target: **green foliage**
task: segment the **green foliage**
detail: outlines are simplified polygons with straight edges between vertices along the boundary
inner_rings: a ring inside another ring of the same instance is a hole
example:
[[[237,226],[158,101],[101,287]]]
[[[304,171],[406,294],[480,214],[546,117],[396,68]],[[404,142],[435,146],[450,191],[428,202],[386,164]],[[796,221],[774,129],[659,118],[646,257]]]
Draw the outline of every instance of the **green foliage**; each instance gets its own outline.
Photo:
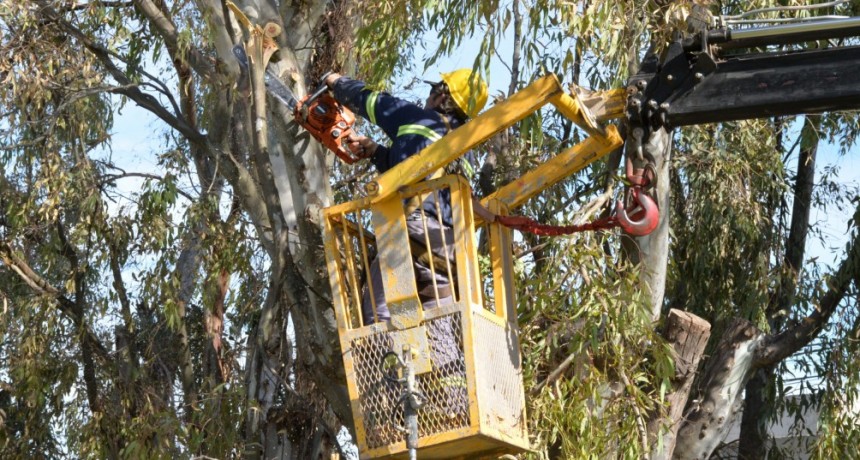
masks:
[[[72,353],[60,344],[73,338],[57,315],[52,313],[52,302],[47,299],[34,298],[27,302],[12,302],[0,317],[0,327],[2,331],[2,354],[0,360],[5,371],[0,393],[0,455],[4,458],[42,458],[59,456],[64,451],[64,443],[50,423],[63,415],[65,397],[76,382],[78,372]]]
[[[736,315],[755,320],[765,328],[764,313],[773,283],[771,262],[780,239],[773,227],[779,223],[777,213],[781,198],[788,189],[782,164],[782,153],[775,143],[780,130],[769,121],[759,120],[712,126],[697,127],[683,130],[675,160],[678,180],[673,199],[678,203],[673,207],[674,245],[669,289],[680,303],[672,306],[699,314],[718,324]]]
[[[575,45],[583,45],[584,53],[579,59],[588,63],[588,83],[595,87],[609,87],[618,85],[626,79],[631,57],[636,59],[647,43],[649,30],[658,30],[662,26],[641,18],[654,14],[649,2],[639,1],[612,2],[599,0],[584,3],[550,0],[503,2],[496,0],[481,2],[458,0],[434,1],[384,1],[367,8],[362,15],[364,23],[358,32],[356,47],[362,75],[373,84],[383,84],[396,69],[412,67],[415,56],[412,51],[418,39],[431,52],[424,64],[425,68],[444,56],[461,51],[460,47],[467,39],[480,37],[478,49],[469,51],[475,55],[474,67],[489,78],[489,62],[494,55],[504,60],[508,57],[499,55],[506,36],[510,37],[514,7],[527,14],[521,46],[524,63],[523,70],[527,78],[551,72],[564,76],[571,74],[574,65],[579,65],[572,51]]]
[[[860,439],[860,430],[858,430],[858,408],[860,404],[860,377],[856,371],[860,357],[857,344],[857,315],[853,314],[853,319],[853,331],[848,332],[826,358],[829,367],[825,375],[825,383],[822,393],[817,436],[812,457],[818,459],[839,458],[851,458],[856,455],[857,443]],[[841,323],[846,326],[852,323]]]
[[[638,288],[636,270],[614,261],[602,251],[603,239],[584,236],[553,245],[552,256],[545,271],[528,274],[520,296],[528,300],[521,305],[522,344],[525,360],[526,388],[541,388],[528,397],[530,414],[541,414],[530,418],[536,443],[552,458],[640,458],[645,452],[642,434],[650,413],[660,413],[669,379],[675,374],[671,354],[654,330],[648,305]]]

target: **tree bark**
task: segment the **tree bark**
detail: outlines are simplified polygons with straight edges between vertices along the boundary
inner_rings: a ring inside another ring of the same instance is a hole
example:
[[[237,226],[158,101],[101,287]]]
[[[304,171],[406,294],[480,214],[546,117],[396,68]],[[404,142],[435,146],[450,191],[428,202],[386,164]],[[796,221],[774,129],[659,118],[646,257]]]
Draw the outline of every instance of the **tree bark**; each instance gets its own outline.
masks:
[[[305,367],[342,421],[351,426],[351,412],[346,386],[334,312],[328,293],[330,288],[323,249],[321,211],[330,204],[329,162],[331,158],[319,144],[305,142],[298,138],[297,126],[292,122],[284,123],[285,117],[275,116],[276,122],[272,132],[273,143],[269,158],[283,216],[285,220],[285,230],[289,248],[288,259],[282,269],[284,289],[288,290],[292,304],[298,307],[290,311],[296,330],[296,345],[301,366]],[[292,55],[286,54],[277,65],[282,69],[302,70],[304,66]],[[273,107],[274,111],[280,112],[282,107]]]
[[[625,149],[627,158],[631,158],[636,168],[641,168],[646,166],[642,159],[652,164],[657,175],[649,192],[658,205],[660,214],[658,227],[649,235],[623,239],[623,248],[630,262],[641,265],[640,278],[643,291],[647,293],[651,309],[651,319],[656,322],[660,317],[665,293],[669,248],[670,216],[670,174],[672,142],[672,132],[661,128],[646,134],[638,132],[642,128],[634,128],[628,134]],[[647,135],[647,139],[641,138]]]
[[[683,460],[706,460],[723,439],[732,419],[741,408],[741,396],[743,387],[748,379],[754,363],[755,353],[762,343],[765,336],[751,322],[737,318],[728,328],[709,361],[701,380],[705,384],[697,398],[684,414],[684,422],[679,431],[673,458]]]
[[[670,310],[662,336],[672,345],[675,352],[675,377],[672,381],[672,389],[665,395],[668,402],[668,413],[665,419],[660,412],[652,413],[647,426],[650,444],[655,447],[650,456],[650,460],[668,459],[675,448],[677,433],[681,426],[683,412],[694,381],[699,364],[710,336],[711,326],[707,321],[692,314],[677,310]]]

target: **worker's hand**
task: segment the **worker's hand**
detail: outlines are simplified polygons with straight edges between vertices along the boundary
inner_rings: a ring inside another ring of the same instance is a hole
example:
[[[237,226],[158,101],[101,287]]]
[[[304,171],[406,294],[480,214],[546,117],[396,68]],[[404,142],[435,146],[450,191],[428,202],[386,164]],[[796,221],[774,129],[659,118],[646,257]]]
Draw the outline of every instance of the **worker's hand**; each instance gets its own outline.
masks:
[[[347,146],[352,153],[361,158],[367,158],[373,156],[377,148],[378,144],[368,137],[354,134],[350,134],[347,139]]]
[[[330,72],[325,78],[323,83],[329,87],[332,90],[334,86],[336,81],[342,77],[342,75],[338,73],[334,72]]]

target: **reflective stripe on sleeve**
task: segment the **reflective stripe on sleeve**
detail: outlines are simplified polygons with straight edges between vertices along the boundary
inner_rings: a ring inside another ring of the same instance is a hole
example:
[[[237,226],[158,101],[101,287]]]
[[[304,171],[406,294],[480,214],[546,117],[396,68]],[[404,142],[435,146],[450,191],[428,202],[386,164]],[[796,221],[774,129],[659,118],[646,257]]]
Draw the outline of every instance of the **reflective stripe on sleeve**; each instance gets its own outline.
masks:
[[[459,158],[459,166],[462,173],[470,182],[475,176],[475,171],[471,163],[465,158]]]
[[[366,101],[366,106],[365,108],[368,115],[369,121],[374,124],[376,124],[375,107],[379,93],[378,91],[371,93],[368,97]]]
[[[398,130],[397,137],[409,134],[419,135],[424,137],[428,139],[432,142],[439,140],[443,136],[438,133],[430,128],[423,125],[412,124],[401,126]]]

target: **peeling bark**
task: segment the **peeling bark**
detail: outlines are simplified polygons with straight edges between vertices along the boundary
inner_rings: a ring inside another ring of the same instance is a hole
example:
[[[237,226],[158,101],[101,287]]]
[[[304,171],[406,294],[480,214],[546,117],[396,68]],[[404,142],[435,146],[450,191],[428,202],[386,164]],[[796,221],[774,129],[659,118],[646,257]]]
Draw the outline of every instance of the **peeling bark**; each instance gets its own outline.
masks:
[[[213,291],[214,297],[211,308],[205,308],[204,313],[205,329],[210,341],[210,353],[213,366],[206,369],[208,377],[215,377],[217,382],[224,382],[227,378],[227,372],[221,357],[222,353],[222,340],[224,317],[225,301],[229,286],[230,274],[226,271],[222,270],[218,276],[218,282],[209,290]]]

